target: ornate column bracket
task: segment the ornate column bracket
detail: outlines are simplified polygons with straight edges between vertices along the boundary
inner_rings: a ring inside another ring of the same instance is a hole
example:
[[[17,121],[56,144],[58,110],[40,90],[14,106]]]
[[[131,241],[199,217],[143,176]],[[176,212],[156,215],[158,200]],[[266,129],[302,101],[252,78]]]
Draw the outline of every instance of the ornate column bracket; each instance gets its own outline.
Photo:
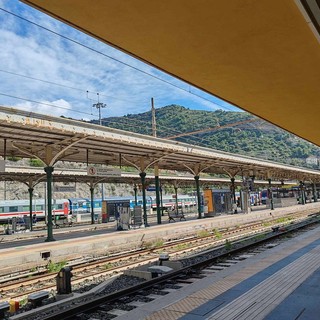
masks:
[[[230,179],[235,177],[240,171],[241,173],[241,170],[239,168],[235,169],[228,169],[228,170],[224,168],[223,167],[223,171],[230,177]]]
[[[123,155],[121,155],[121,159],[122,159],[129,164],[138,170],[138,171],[143,172],[145,171],[152,166],[156,164],[170,154],[167,153],[155,159],[153,159],[147,164],[146,165],[146,160],[144,157],[140,157],[139,160],[140,163],[138,164],[128,159]]]
[[[26,154],[32,157],[34,157],[44,162],[49,167],[53,166],[57,161],[62,159],[65,155],[65,152],[76,144],[88,138],[90,136],[75,136],[75,137],[68,139],[63,140],[54,144],[50,144],[45,146],[46,147],[42,147],[35,145],[31,146],[30,148],[26,148],[16,143],[12,142],[12,146],[17,149]],[[76,152],[72,152],[71,154],[78,153]]]

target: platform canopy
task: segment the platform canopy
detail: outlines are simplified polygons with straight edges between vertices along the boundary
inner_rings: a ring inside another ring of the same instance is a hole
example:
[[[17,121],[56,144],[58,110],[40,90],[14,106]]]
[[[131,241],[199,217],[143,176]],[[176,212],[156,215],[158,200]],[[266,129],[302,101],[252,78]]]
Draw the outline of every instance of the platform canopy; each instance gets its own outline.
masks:
[[[255,178],[265,180],[269,179],[281,181],[294,180],[316,182],[320,182],[320,171],[296,167],[265,160],[261,160],[179,142],[139,134],[68,119],[44,115],[0,106],[0,155],[5,159],[15,157],[37,158],[43,161],[44,166],[51,167],[57,163],[63,161],[106,166],[131,167],[141,172],[153,171],[156,165],[163,173],[163,170],[187,172],[195,176],[202,174],[213,174],[226,175],[230,177],[240,176],[245,177],[255,176]]]
[[[63,183],[63,187],[73,185],[77,183],[85,183],[89,186],[91,184],[95,185],[102,182],[105,183],[125,183],[135,185],[140,187],[141,180],[139,176],[139,172],[122,172],[121,176],[105,177],[92,177],[87,174],[87,170],[79,169],[66,169],[61,166],[56,168],[53,173],[53,183]],[[46,175],[43,168],[14,166],[6,166],[5,171],[0,174],[0,181],[15,181],[34,186],[38,184],[46,181]],[[175,185],[179,187],[186,187],[194,186],[194,177],[190,174],[181,174],[177,173],[172,175],[164,174],[159,176],[162,185]],[[202,176],[199,182],[202,187],[215,186],[226,186],[230,185],[230,179],[226,178],[218,177],[215,178],[207,176]],[[290,181],[272,181],[272,186],[281,186],[290,187],[296,185],[296,181]],[[154,187],[154,174],[147,173],[146,178],[147,186]],[[255,185],[264,186],[268,186],[268,181],[264,180],[255,180]],[[243,184],[242,179],[235,179],[234,183],[238,186]]]
[[[90,35],[203,90],[235,105],[307,140],[320,146],[319,124],[320,114],[320,55],[319,36],[320,12],[318,0],[230,0],[226,1],[210,0],[80,0],[22,0],[26,3]]]

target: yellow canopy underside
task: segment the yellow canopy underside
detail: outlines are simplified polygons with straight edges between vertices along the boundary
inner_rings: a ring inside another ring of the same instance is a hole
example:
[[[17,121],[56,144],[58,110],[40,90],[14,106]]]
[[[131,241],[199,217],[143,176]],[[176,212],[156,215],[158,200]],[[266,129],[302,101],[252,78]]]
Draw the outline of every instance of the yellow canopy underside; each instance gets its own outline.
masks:
[[[303,138],[320,146],[319,124],[320,116],[319,98],[320,86],[320,46],[317,38],[299,7],[298,1],[291,0],[96,0],[23,0],[27,3],[88,34],[201,89],[233,104]]]

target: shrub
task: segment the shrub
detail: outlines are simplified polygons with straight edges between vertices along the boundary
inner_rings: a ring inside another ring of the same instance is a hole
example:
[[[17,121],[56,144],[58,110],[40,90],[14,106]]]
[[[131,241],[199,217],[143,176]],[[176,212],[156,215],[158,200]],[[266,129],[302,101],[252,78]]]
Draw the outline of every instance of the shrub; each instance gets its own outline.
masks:
[[[44,164],[41,160],[37,159],[31,159],[33,158],[29,159],[29,165],[35,167],[43,167],[44,165]]]

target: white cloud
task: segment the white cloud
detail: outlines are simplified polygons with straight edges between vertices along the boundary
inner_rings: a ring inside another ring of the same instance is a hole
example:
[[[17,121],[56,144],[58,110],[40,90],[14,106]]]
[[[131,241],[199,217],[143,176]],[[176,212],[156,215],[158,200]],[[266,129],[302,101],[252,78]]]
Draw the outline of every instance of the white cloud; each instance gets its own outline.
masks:
[[[54,101],[40,101],[41,104],[39,104],[27,101],[25,102],[17,103],[15,107],[21,110],[26,111],[44,114],[46,115],[55,116],[59,117],[59,116],[63,115],[67,117],[71,117],[74,113],[73,109],[69,102],[66,101],[62,99]]]
[[[107,104],[108,108],[103,109],[103,116],[113,116],[150,111],[150,99],[154,96],[156,107],[172,104],[180,104],[193,109],[213,110],[228,104],[220,102],[216,99],[196,89],[191,87],[191,91],[212,101],[217,101],[218,107],[213,103],[188,93],[188,85],[161,72],[131,57],[53,19],[15,0],[6,1],[0,0],[1,7],[58,33],[71,38],[97,51],[95,52],[11,15],[0,11],[0,39],[2,46],[0,53],[0,104],[26,108],[33,108],[38,112],[47,111],[51,114],[71,116],[78,118],[97,118],[97,110],[92,110],[91,105],[97,102],[99,92],[99,101]],[[109,55],[145,72],[170,82],[184,90],[163,82],[109,58],[103,55]],[[65,107],[64,109],[44,105],[40,106],[35,102],[44,102]],[[6,73],[2,71],[11,72],[40,80],[36,80]]]

